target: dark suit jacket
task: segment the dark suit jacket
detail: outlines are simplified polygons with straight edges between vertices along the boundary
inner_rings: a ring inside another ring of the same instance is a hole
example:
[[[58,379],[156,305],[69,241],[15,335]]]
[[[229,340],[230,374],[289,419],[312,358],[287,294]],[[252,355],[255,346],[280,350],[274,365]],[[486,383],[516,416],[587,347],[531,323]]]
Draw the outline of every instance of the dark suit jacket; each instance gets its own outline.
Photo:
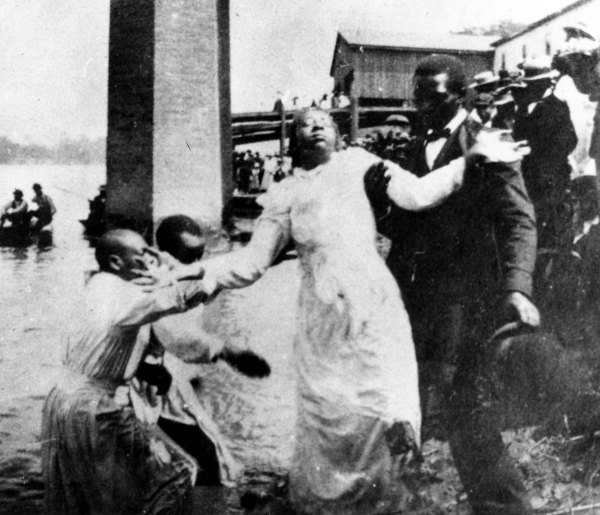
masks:
[[[574,149],[577,143],[577,138],[570,115],[568,105],[552,94],[540,100],[530,114],[518,113],[515,122],[513,135],[516,140],[528,140],[532,153],[523,160],[522,171],[527,190],[536,204],[537,199],[544,200],[550,194],[554,193],[564,195],[569,181],[570,169],[567,158]]]
[[[482,165],[467,171],[464,187],[453,195],[442,205],[424,212],[411,213],[395,207],[378,229],[393,241],[387,262],[409,304],[417,302],[464,302],[485,299],[502,291],[519,291],[530,297],[532,290],[532,277],[536,254],[536,230],[534,213],[518,167],[495,163]],[[431,168],[436,169],[463,155],[463,149],[471,145],[481,126],[468,119],[449,138]],[[425,160],[425,143],[422,138],[415,147],[409,169],[419,177],[431,172]]]

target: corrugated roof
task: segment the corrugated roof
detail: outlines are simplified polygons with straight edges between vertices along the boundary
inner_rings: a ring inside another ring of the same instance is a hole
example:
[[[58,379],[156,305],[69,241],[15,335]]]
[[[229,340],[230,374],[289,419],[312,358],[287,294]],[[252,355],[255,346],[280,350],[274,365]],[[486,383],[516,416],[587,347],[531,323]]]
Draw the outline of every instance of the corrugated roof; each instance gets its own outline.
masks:
[[[490,52],[494,49],[490,45],[499,38],[492,36],[477,36],[453,34],[426,33],[387,32],[359,29],[346,29],[340,29],[339,34],[345,39],[348,44],[357,46],[385,48],[434,50],[443,51],[486,52]]]

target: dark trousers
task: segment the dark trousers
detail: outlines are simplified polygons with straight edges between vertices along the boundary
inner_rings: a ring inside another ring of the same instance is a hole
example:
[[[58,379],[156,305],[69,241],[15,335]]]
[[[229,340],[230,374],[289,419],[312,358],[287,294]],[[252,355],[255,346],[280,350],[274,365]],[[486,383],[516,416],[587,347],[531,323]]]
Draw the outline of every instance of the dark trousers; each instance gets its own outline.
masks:
[[[196,485],[214,485],[219,484],[219,464],[215,447],[211,440],[203,433],[197,425],[191,425],[183,424],[161,417],[158,422],[159,427],[175,442],[196,460],[199,466],[196,481]]]
[[[494,331],[493,302],[470,299],[468,303],[443,294],[439,290],[425,298],[417,288],[419,296],[411,295],[410,288],[405,298],[411,320],[419,362],[420,374],[425,382],[431,379],[438,382],[441,375],[434,370],[453,368],[454,373],[450,377],[446,375],[439,420],[450,444],[456,467],[475,514],[480,515],[520,515],[532,513],[521,474],[513,463],[503,442],[500,431],[500,418],[494,407],[493,392],[486,367],[486,342]],[[428,432],[427,404],[422,409],[425,415],[424,434]],[[454,342],[440,336],[449,334],[459,335]],[[462,328],[451,327],[452,323],[460,323]],[[426,367],[433,362],[438,365]],[[457,317],[457,309],[462,315]]]

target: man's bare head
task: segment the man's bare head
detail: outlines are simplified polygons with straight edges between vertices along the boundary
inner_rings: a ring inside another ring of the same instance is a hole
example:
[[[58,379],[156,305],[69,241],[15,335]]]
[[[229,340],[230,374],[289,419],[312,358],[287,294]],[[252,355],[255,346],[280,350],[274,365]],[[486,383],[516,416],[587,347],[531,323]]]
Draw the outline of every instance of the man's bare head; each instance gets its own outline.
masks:
[[[135,269],[145,269],[147,265],[147,257],[149,246],[139,233],[126,229],[114,229],[107,232],[101,237],[97,244],[96,249],[95,256],[101,271],[113,273],[121,277],[126,280],[130,280],[136,276]]]
[[[203,235],[202,230],[198,223],[188,216],[182,215],[173,215],[166,218],[161,221],[156,232],[156,243],[160,251],[168,253],[182,263],[188,264],[197,261],[202,257],[205,245],[205,239]]]

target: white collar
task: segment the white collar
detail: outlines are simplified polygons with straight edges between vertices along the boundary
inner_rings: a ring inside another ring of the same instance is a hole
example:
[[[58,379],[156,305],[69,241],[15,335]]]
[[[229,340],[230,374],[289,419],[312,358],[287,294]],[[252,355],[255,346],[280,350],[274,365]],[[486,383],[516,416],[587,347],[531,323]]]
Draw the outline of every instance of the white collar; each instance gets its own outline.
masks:
[[[469,114],[470,117],[475,121],[483,125],[483,123],[476,109],[473,109]]]
[[[467,111],[462,107],[458,109],[458,110],[455,116],[448,122],[444,128],[448,130],[450,134],[454,133],[457,128],[465,121],[468,115]],[[427,134],[433,133],[433,129],[428,129]]]
[[[468,114],[466,110],[461,107],[457,112],[455,116],[445,127],[447,130],[448,128],[452,134],[466,119]]]
[[[596,216],[594,219],[585,221],[584,222],[580,232],[575,236],[573,243],[577,243],[580,239],[588,234],[593,226],[600,224],[600,216]]]

